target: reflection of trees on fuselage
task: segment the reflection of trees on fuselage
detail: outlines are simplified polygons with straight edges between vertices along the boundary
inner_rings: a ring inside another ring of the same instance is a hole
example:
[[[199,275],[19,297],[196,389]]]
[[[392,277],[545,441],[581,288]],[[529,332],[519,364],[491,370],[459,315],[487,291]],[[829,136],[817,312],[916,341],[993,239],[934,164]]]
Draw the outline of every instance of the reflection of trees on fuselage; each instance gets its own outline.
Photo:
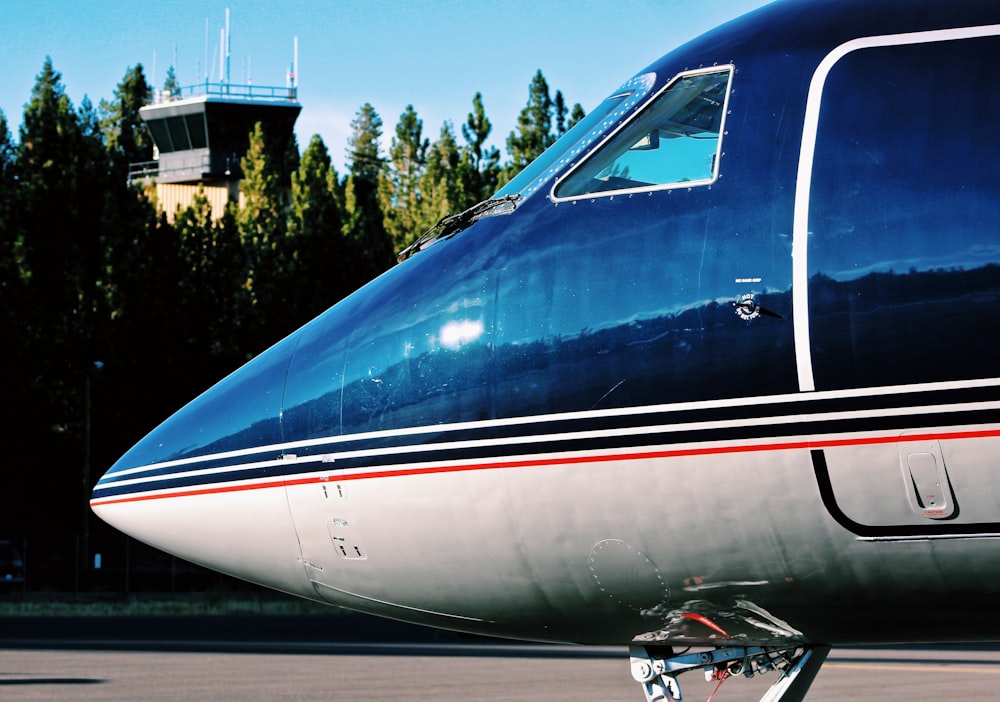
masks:
[[[427,425],[555,413],[792,392],[795,379],[794,368],[769,362],[775,355],[788,356],[791,342],[791,319],[761,318],[748,325],[736,315],[732,305],[713,302],[683,312],[618,324],[572,336],[558,336],[492,346],[485,342],[474,342],[457,349],[440,348],[409,358],[385,358],[378,373],[345,378],[341,397],[340,381],[316,390],[317,396],[284,410],[283,425],[296,438],[319,438],[343,433],[357,433]],[[766,296],[768,307],[789,311],[788,293]],[[331,416],[330,408],[342,408],[342,417]],[[385,346],[403,349],[404,342]]]
[[[792,393],[798,390],[793,354],[791,293],[759,294],[758,303],[781,317],[761,316],[747,322],[738,316],[732,303],[714,301],[678,312],[585,330],[574,336],[554,336],[491,347],[482,341],[457,349],[435,349],[411,358],[384,359],[378,377],[346,378],[342,399],[337,389],[286,411],[286,418],[328,416],[331,407],[343,407],[342,430],[349,433],[498,418]],[[817,274],[810,282],[811,343],[819,389],[913,383],[948,375],[955,379],[990,376],[994,364],[987,346],[973,342],[984,326],[993,327],[1000,297],[1000,267],[993,264],[974,269],[873,273],[845,282]],[[339,433],[332,424],[292,425],[312,438]],[[325,412],[310,410],[312,404],[323,405]]]
[[[996,376],[995,345],[981,342],[1000,324],[1000,265],[990,263],[981,267],[899,272],[874,272],[852,280],[837,280],[823,273],[812,277],[809,291],[811,340],[814,370],[818,389],[889,385]]]

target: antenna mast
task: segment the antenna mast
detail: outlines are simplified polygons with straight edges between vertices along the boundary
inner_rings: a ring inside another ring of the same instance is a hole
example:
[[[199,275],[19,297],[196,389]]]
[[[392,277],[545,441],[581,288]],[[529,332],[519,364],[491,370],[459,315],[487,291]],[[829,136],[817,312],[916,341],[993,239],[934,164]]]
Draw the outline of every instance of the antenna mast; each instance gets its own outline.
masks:
[[[298,82],[298,37],[294,35],[293,42],[293,60],[290,66],[288,76],[287,75],[286,88],[293,89],[297,88]]]
[[[225,13],[225,45],[224,49],[225,57],[225,83],[230,85],[230,57],[231,43],[230,20],[230,10],[227,6]]]

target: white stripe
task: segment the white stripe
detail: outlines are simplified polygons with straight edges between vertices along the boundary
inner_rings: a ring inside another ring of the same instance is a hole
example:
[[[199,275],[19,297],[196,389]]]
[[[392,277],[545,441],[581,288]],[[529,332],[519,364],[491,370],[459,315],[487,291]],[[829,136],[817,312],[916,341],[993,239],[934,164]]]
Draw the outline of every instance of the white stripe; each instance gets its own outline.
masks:
[[[807,394],[795,393],[765,396],[668,404],[606,410],[597,410],[517,417],[505,419],[422,426],[326,437],[260,446],[145,465],[106,474],[106,478],[114,478],[147,471],[270,452],[279,454],[313,446],[391,438],[397,438],[475,429],[511,427],[559,421],[621,417],[735,407],[765,406],[775,404],[896,395],[911,393],[994,387],[1000,386],[1000,378],[981,379],[829,391]]]
[[[599,456],[612,462],[638,452],[650,454],[666,452],[708,450],[718,446],[718,441],[702,441],[679,444],[661,444],[645,446],[628,446],[604,450],[584,450],[528,454],[506,457],[489,456],[461,460],[461,466],[491,465],[503,460],[518,461],[570,461],[591,456]],[[130,501],[140,494],[144,497],[162,497],[181,494],[191,491],[200,492],[205,490],[222,491],[241,485],[251,485],[255,487],[284,487],[286,476],[258,479],[240,479],[213,483],[131,492],[100,497],[91,501],[91,505],[98,506],[107,502]],[[417,462],[384,466],[365,466],[339,471],[335,476],[328,470],[304,472],[293,477],[294,481],[313,480],[335,483],[359,475],[375,477],[382,473],[391,473],[397,471],[417,472],[427,469],[434,470],[443,466],[454,465],[455,461],[426,460]],[[800,434],[774,437],[762,437],[743,440],[738,445],[749,450],[756,446],[766,446],[777,443],[802,443],[809,439],[811,435]],[[878,432],[843,432],[823,436],[823,441],[837,441],[863,438]],[[229,470],[238,471],[256,468],[260,464],[232,465]],[[323,456],[297,458],[301,463],[321,463]],[[129,480],[126,484],[137,484],[173,476],[159,476],[158,478]],[[900,441],[907,441],[907,435],[900,435]],[[176,475],[186,476],[198,474],[193,472]],[[126,481],[112,485],[125,485]]]
[[[951,413],[1000,409],[1000,401],[846,411],[758,417],[735,420],[718,420],[602,430],[558,433],[517,437],[516,441],[520,444],[578,441],[616,436],[638,436],[719,429],[736,426],[747,427],[790,425],[819,421],[826,422],[898,416],[913,416],[932,413]],[[513,439],[507,438],[459,441],[350,451],[298,457],[294,460],[299,463],[327,463],[334,465],[339,460],[376,457],[503,446],[509,445]],[[200,476],[230,472],[254,470],[287,462],[282,459],[152,476],[108,482],[103,487],[134,485],[183,477]],[[789,437],[773,436],[740,441],[740,445],[758,442],[768,443],[787,441]],[[372,466],[338,471],[340,475],[372,471]],[[505,459],[522,460],[523,456],[498,457],[492,456],[480,460],[488,462]],[[630,446],[611,450],[616,451],[653,450],[646,446]],[[605,454],[610,450],[574,452],[574,455]],[[664,445],[672,450],[689,444]],[[398,465],[381,467],[386,471],[398,469]],[[862,436],[865,432],[856,432],[850,435]],[[330,470],[316,474],[330,474]],[[708,445],[718,442],[700,442]]]
[[[918,44],[1000,35],[1000,25],[981,26],[858,38],[838,46],[821,61],[811,81],[807,98],[794,203],[792,256],[793,260],[793,324],[799,389],[804,392],[815,391],[810,345],[808,309],[808,270],[807,261],[809,213],[811,182],[823,88],[833,66],[848,54],[860,49]]]
[[[241,472],[271,467],[288,462],[282,459],[248,463],[227,465],[225,466],[188,471],[174,472],[151,476],[104,482],[103,479],[97,484],[97,488],[106,488],[135,485],[164,480],[175,479],[181,477],[196,477],[224,473]],[[280,483],[285,476],[265,476],[260,478],[261,481],[275,480]],[[210,460],[214,458],[210,456],[205,459]],[[241,478],[233,478],[237,481]]]

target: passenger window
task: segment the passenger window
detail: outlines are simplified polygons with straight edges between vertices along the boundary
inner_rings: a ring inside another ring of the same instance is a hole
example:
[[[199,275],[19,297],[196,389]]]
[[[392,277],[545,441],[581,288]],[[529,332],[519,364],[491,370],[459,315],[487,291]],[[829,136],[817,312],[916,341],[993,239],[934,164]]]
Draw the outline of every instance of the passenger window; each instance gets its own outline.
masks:
[[[554,199],[570,199],[599,193],[626,192],[712,183],[717,176],[721,140],[732,67],[679,74],[646,109],[556,184],[553,193]]]

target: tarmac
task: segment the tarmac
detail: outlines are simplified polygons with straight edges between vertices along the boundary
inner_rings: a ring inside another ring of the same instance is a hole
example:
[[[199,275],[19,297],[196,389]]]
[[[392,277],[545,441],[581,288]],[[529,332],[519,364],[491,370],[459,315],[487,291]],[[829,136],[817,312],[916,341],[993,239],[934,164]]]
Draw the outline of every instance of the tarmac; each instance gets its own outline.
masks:
[[[642,702],[642,691],[629,675],[628,654],[624,648],[535,645],[471,637],[360,616],[308,617],[237,616],[177,617],[0,618],[0,700],[375,700],[443,700],[488,701],[511,700]],[[955,646],[834,649],[812,687],[808,702],[840,702],[845,699],[905,702],[995,698],[994,686],[1000,683],[1000,646]],[[777,677],[773,674],[748,680],[734,678],[723,682],[711,702],[759,699]],[[682,677],[686,702],[709,699],[717,685],[692,672]]]

